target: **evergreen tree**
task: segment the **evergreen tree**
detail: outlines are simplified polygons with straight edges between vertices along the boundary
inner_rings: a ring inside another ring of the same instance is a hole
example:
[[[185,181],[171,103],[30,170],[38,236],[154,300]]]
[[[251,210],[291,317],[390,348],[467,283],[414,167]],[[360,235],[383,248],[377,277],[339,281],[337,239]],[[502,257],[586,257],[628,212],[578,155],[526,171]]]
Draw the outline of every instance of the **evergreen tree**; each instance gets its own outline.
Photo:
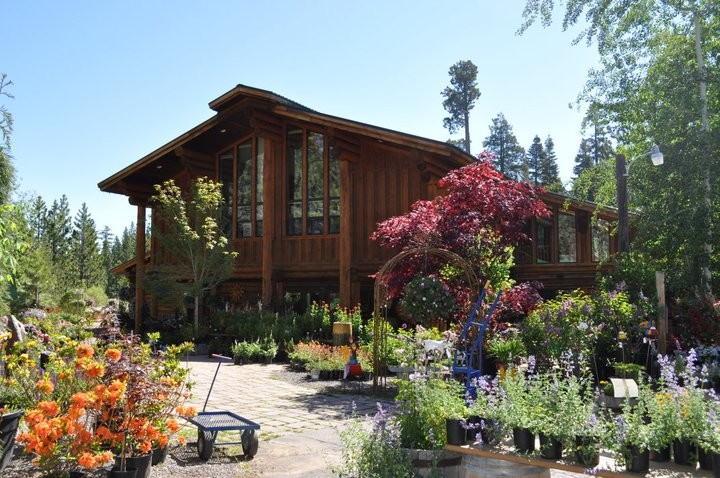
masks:
[[[450,116],[443,119],[444,126],[451,134],[464,127],[465,136],[464,149],[470,155],[469,113],[474,106],[475,101],[482,95],[477,87],[477,67],[469,60],[467,61],[460,61],[450,67],[449,71],[451,86],[446,87],[441,94],[445,99],[443,102],[443,106]]]
[[[560,177],[557,162],[557,157],[554,148],[554,143],[551,137],[548,136],[544,144],[544,154],[541,159],[540,170],[541,186],[557,192],[562,192],[564,191]]]
[[[63,267],[67,258],[72,230],[72,225],[67,197],[63,195],[60,200],[54,200],[52,205],[47,215],[46,230],[45,236],[50,248],[51,258],[54,264]]]
[[[104,286],[104,270],[101,256],[98,250],[98,240],[95,222],[91,217],[89,212],[85,203],[83,203],[75,218],[71,244],[72,259],[75,278],[74,283],[85,289],[95,286],[100,285]]]
[[[490,134],[483,142],[483,146],[495,155],[494,163],[497,170],[509,178],[517,180],[521,178],[522,174],[522,167],[525,151],[519,144],[514,134],[511,126],[502,113],[499,113],[490,126]]]
[[[36,240],[44,239],[46,234],[47,229],[48,213],[46,204],[41,196],[37,196],[30,202],[28,210],[28,217],[27,221],[32,235]]]
[[[573,169],[573,173],[577,179],[580,175],[585,171],[590,169],[594,165],[593,142],[592,138],[585,138],[581,140],[578,152],[575,158],[575,165]]]
[[[526,158],[528,177],[529,181],[534,185],[537,186],[541,185],[542,177],[542,163],[545,156],[545,152],[540,138],[536,135],[533,140],[533,142],[527,151]]]

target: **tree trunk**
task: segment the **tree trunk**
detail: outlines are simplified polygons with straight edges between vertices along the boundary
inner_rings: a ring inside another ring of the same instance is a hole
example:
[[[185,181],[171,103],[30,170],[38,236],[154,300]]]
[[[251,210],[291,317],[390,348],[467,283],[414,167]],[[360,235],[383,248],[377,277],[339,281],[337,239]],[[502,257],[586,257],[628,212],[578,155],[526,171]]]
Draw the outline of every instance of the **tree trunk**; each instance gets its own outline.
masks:
[[[699,13],[696,7],[693,12],[695,46],[699,72],[699,87],[701,107],[701,115],[703,138],[704,176],[703,181],[703,191],[704,195],[703,206],[703,226],[705,230],[705,239],[701,263],[701,276],[700,280],[701,294],[712,299],[712,275],[710,266],[712,253],[712,215],[710,165],[708,142],[710,132],[707,93],[707,75],[702,48],[702,32]]]
[[[198,339],[199,327],[199,310],[200,298],[201,297],[198,296],[194,297],[194,324],[193,322],[194,331],[193,336],[194,334],[195,339]]]

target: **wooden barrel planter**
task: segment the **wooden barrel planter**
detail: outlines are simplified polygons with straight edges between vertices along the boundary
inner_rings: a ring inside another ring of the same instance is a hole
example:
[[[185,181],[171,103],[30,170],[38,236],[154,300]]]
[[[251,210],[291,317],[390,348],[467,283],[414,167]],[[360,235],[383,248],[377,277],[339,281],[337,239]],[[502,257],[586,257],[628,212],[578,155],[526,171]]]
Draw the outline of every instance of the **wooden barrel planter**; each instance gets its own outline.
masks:
[[[506,477],[541,478],[550,478],[551,474],[550,469],[509,461],[470,455],[464,455],[461,469],[460,476],[464,478],[483,478]]]
[[[443,478],[461,478],[460,469],[463,459],[462,455],[458,453],[445,450],[436,450],[406,449],[411,460],[413,468],[417,475],[423,478],[428,478],[431,474],[434,468],[438,469]]]

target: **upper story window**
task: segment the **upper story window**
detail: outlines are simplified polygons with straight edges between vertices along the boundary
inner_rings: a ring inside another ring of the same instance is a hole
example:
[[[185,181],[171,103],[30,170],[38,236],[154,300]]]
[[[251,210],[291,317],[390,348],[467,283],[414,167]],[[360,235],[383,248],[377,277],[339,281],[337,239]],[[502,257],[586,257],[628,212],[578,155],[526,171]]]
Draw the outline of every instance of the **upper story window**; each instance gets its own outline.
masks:
[[[592,229],[592,261],[595,262],[607,261],[610,256],[610,222],[604,219],[597,218],[596,220],[593,220]]]
[[[340,227],[340,186],[339,163],[332,153],[332,149],[327,145],[325,135],[295,126],[288,128],[286,135],[287,199],[287,235],[307,235],[338,234]]]
[[[262,138],[249,138],[219,155],[219,179],[223,185],[222,190],[225,201],[224,227],[227,235],[233,238],[258,237],[263,236],[263,183],[264,161],[264,142]]]
[[[540,218],[536,218],[536,263],[541,264],[549,263],[553,262],[552,258],[553,236],[553,226],[552,219]]]
[[[559,262],[564,263],[570,263],[577,262],[577,231],[575,215],[566,213],[560,213],[558,216],[558,238]]]

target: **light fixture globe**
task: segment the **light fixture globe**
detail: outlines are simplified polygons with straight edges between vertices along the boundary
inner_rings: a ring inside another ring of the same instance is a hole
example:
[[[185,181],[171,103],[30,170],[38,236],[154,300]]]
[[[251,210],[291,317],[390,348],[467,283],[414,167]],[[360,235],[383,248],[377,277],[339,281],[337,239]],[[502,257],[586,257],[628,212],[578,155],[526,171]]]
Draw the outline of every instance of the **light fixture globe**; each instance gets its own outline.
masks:
[[[664,162],[664,157],[663,153],[659,150],[659,148],[655,143],[650,150],[650,155],[652,163],[654,166],[658,166],[663,164]]]

